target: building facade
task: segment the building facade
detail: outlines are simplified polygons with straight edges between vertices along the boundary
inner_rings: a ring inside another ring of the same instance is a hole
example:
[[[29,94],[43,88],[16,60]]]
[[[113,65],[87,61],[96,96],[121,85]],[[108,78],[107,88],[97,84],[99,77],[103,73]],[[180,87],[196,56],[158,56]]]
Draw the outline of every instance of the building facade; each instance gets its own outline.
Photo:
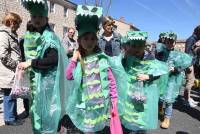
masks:
[[[139,29],[133,25],[125,22],[124,18],[123,17],[121,18],[118,20],[119,19],[114,19],[116,27],[116,31],[115,29],[116,32],[122,34],[120,35],[125,36],[127,32],[127,31],[131,29],[135,31],[139,31]]]
[[[76,10],[77,5],[67,0],[48,0],[49,12],[49,16],[48,14],[49,19],[49,23],[52,28],[58,36],[62,39],[64,34],[66,33],[68,28],[71,27],[75,27],[75,23],[74,22],[76,14],[75,12]],[[0,0],[0,23],[7,12],[14,12],[18,14],[22,17],[23,21],[18,32],[19,33],[19,37],[22,37],[26,29],[26,25],[29,20],[30,20],[30,16],[28,12],[21,4],[21,0]]]
[[[185,50],[185,46],[186,40],[177,40],[176,43],[175,48],[180,51],[184,52]]]

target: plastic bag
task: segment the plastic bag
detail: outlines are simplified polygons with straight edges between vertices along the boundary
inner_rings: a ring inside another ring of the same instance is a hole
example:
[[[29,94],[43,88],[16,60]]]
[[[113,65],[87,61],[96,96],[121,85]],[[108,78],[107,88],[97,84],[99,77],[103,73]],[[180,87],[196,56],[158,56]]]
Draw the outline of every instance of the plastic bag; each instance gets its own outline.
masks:
[[[29,98],[30,96],[30,83],[28,75],[28,73],[23,70],[19,69],[18,70],[18,66],[15,73],[15,75],[14,84],[10,94],[11,97],[16,98]]]
[[[143,81],[136,81],[138,82],[134,83],[135,88],[133,93],[131,94],[131,98],[134,103],[140,103],[141,104],[146,103],[146,98],[143,88]]]
[[[189,55],[185,53],[178,51],[171,51],[169,56],[168,58],[168,62],[170,59],[172,63],[173,61],[174,67],[182,69],[185,69],[192,65],[192,57]]]

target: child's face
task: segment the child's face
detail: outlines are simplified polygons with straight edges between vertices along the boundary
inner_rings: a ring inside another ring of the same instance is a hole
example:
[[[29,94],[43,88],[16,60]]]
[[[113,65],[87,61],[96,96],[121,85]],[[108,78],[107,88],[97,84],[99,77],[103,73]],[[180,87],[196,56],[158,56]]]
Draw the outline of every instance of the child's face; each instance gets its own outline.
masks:
[[[82,36],[79,40],[80,45],[84,48],[82,49],[84,49],[89,52],[92,52],[95,47],[97,44],[97,38],[95,33],[86,33],[86,34]]]
[[[38,29],[39,28],[40,28],[44,27],[47,23],[48,22],[48,18],[44,16],[40,15],[31,15],[31,22],[34,24],[32,25]]]
[[[165,39],[164,43],[166,46],[168,50],[169,48],[169,50],[174,48],[175,44],[175,41],[171,39]]]
[[[138,44],[139,45],[136,44],[132,45],[128,44],[130,45],[125,45],[124,48],[126,55],[131,56],[140,56],[138,57],[143,56],[145,48],[145,43],[144,45]]]

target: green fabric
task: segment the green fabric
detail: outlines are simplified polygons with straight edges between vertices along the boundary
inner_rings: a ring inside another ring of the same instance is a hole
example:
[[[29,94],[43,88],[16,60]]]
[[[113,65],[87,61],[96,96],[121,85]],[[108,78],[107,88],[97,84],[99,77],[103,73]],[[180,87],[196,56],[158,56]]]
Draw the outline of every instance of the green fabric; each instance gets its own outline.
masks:
[[[83,5],[78,5],[76,12],[76,16],[75,21],[76,27],[78,31],[78,36],[82,36],[84,33],[91,32],[96,34],[99,29],[99,25],[101,20],[103,11],[102,7],[89,6]]]
[[[157,128],[158,116],[158,109],[159,89],[159,79],[152,81],[146,81],[142,82],[137,80],[136,77],[139,74],[144,74],[156,76],[161,76],[168,73],[168,69],[166,65],[163,63],[156,60],[140,60],[137,58],[133,56],[127,58],[122,60],[128,79],[128,87],[126,91],[125,91],[127,96],[125,101],[123,102],[125,111],[122,117],[121,116],[122,123],[127,129],[135,131],[140,130],[156,129]],[[134,96],[137,92],[138,96],[143,97],[139,100],[137,102],[134,98]]]
[[[129,30],[125,36],[123,37],[122,37],[121,41],[123,45],[127,44],[134,45],[144,45],[148,37],[148,36],[147,32],[139,31],[137,31]]]
[[[73,83],[71,86],[71,90],[72,92],[70,98],[69,96],[68,104],[66,107],[67,114],[68,114],[75,126],[79,129],[84,132],[94,132],[101,131],[105,127],[109,120],[110,114],[111,99],[109,95],[109,87],[108,74],[108,70],[109,66],[111,68],[114,75],[114,76],[123,71],[119,70],[124,68],[117,68],[121,65],[119,65],[120,62],[117,62],[113,61],[113,57],[112,59],[104,54],[100,53],[92,56],[86,57],[88,59],[85,61],[90,61],[94,58],[98,58],[99,65],[99,69],[98,70],[100,74],[101,83],[101,91],[96,94],[92,94],[87,96],[85,96],[84,90],[82,87],[82,75],[83,75],[80,62],[78,62],[76,67],[73,73],[73,79],[74,77]],[[100,105],[92,105],[88,106],[87,103],[88,99],[90,99],[94,97],[94,96],[99,97],[104,97],[104,103]],[[116,82],[119,83],[119,78],[116,78]],[[125,87],[120,89],[123,90],[127,86],[123,86]],[[120,87],[118,84],[116,88]],[[121,92],[123,91],[117,91],[119,92],[117,93]],[[122,82],[124,82],[123,79]]]
[[[157,43],[156,46],[156,52],[159,53],[163,52],[166,53],[165,51],[167,51],[166,46],[162,43]]]
[[[82,81],[81,83],[82,78],[82,74],[81,65],[79,61],[76,68],[73,73],[74,81],[74,86],[72,91],[73,91],[68,101],[69,105],[66,107],[68,114],[75,126],[79,129],[84,132],[93,132],[102,130],[105,126],[106,122],[107,121],[109,116],[110,100],[108,92],[109,88],[108,90],[107,70],[109,66],[106,63],[105,59],[100,59],[99,61],[99,70],[102,82],[100,83],[102,87],[102,95],[105,90],[107,93],[105,98],[104,99],[104,104],[103,102],[104,107],[99,107],[99,109],[91,108],[86,107],[87,99],[82,99],[84,95],[84,92],[82,88],[81,89]],[[92,57],[96,57],[98,55],[96,55]],[[104,62],[104,64],[100,64],[102,62]]]
[[[22,0],[22,3],[25,8],[29,11],[31,15],[41,15],[47,17],[48,15],[48,9],[47,0]]]
[[[175,100],[179,94],[180,92],[180,90],[183,84],[185,75],[184,72],[182,72],[177,74],[171,75],[169,73],[169,75],[163,78],[167,83],[165,84],[168,84],[164,87],[166,88],[162,93],[161,95],[160,93],[160,99],[167,103],[174,103],[175,101]]]
[[[29,32],[27,31],[24,36],[24,45],[23,43],[24,47],[25,58],[26,60],[33,59],[34,59],[38,57],[38,52],[41,50],[37,50],[38,46],[42,44],[41,36],[40,33],[36,32]]]
[[[116,81],[117,86],[118,98],[118,103],[117,108],[118,106],[118,112],[119,116],[122,116],[124,112],[125,109],[124,104],[123,102],[125,101],[127,96],[126,95],[126,91],[125,93],[126,89],[127,91],[128,85],[124,83],[127,83],[128,79],[129,78],[124,76],[126,76],[126,72],[125,72],[124,68],[121,63],[121,60],[123,56],[121,55],[117,56],[109,57],[107,55],[108,59],[107,57],[110,66],[111,66],[112,71]]]
[[[33,130],[34,134],[39,134],[43,133],[48,134],[53,134],[57,133],[57,131],[58,123],[61,117],[65,114],[64,107],[66,105],[65,98],[67,101],[70,91],[67,91],[67,87],[71,84],[65,79],[65,75],[64,71],[66,67],[67,62],[67,58],[58,37],[51,31],[47,28],[43,33],[41,37],[43,41],[41,45],[37,48],[38,52],[39,58],[43,58],[45,52],[47,48],[51,47],[56,49],[58,53],[58,65],[53,68],[49,70],[45,70],[45,71],[35,69],[36,73],[35,72],[35,77],[33,78],[32,99],[31,111],[32,115],[32,122]]]

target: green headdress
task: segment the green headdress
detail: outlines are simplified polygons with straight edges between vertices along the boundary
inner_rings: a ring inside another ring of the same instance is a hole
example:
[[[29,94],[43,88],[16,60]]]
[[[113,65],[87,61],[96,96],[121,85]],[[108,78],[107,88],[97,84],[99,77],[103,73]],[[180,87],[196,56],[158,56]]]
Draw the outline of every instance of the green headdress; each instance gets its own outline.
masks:
[[[162,38],[164,38],[165,34],[165,32],[161,32],[159,35],[160,40]]]
[[[21,0],[23,5],[30,13],[32,15],[41,14],[39,15],[46,16],[47,18],[48,14],[48,9],[47,0]]]
[[[76,13],[76,18],[75,20],[76,28],[78,31],[78,36],[80,36],[87,32],[92,32],[96,34],[99,29],[99,26],[101,22],[102,18],[102,14],[103,10],[102,7],[90,6],[82,5],[78,5]]]
[[[171,31],[169,32],[161,32],[159,36],[159,38],[164,38],[171,39],[175,41],[177,40],[177,34]]]
[[[129,30],[125,36],[123,37],[122,37],[121,41],[123,45],[129,44],[134,45],[139,44],[143,45],[141,44],[145,44],[146,41],[148,37],[148,36],[147,32],[139,31],[137,31]]]

